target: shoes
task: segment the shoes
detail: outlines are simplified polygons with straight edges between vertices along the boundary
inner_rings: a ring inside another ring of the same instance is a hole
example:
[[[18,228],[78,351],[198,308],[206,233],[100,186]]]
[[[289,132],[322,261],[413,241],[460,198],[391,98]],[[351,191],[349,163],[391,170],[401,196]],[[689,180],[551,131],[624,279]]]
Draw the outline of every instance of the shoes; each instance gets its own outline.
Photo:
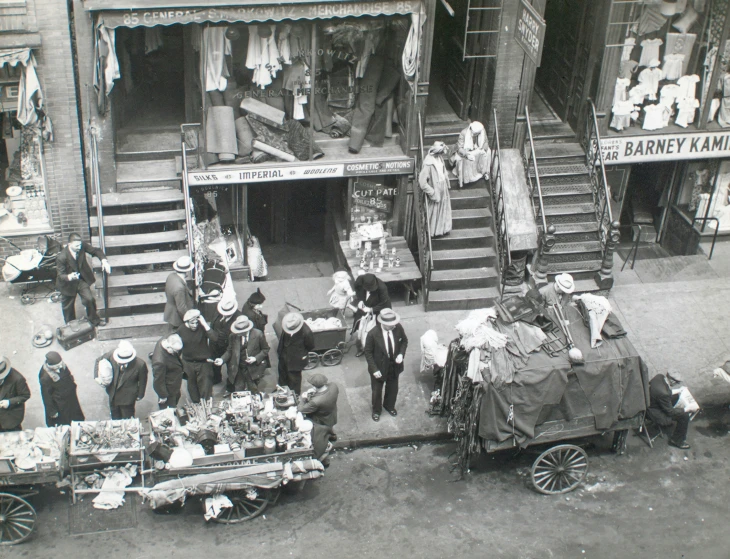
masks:
[[[380,414],[374,413],[372,415],[372,419],[376,422],[378,422],[380,418]]]
[[[104,319],[99,319],[98,321],[92,322],[92,324],[94,327],[105,326],[107,325],[108,321]]]
[[[356,357],[362,357],[360,356],[364,355],[364,350],[358,350],[356,354]]]
[[[395,408],[391,410],[386,409],[387,412],[392,416],[397,416],[397,411]]]
[[[336,442],[338,439],[337,435],[333,433],[334,434],[329,435],[328,440],[331,442]]]
[[[691,448],[689,444],[684,441],[679,442],[669,439],[668,444],[675,447],[683,450],[687,450]]]

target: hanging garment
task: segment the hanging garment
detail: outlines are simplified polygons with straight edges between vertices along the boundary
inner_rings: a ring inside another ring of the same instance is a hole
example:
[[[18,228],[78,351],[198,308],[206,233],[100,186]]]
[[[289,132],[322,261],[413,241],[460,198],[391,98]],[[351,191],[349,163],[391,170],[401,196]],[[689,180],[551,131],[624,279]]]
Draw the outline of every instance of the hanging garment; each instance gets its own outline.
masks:
[[[710,103],[710,108],[708,114],[707,123],[712,122],[715,118],[721,105],[721,100],[717,98],[713,98]]]
[[[657,130],[663,128],[666,120],[665,112],[669,112],[669,109],[663,105],[658,104],[643,106],[645,113],[642,129],[647,130]]]
[[[657,99],[657,94],[659,82],[664,76],[664,72],[659,68],[647,68],[642,70],[638,77],[638,81],[643,85],[648,99],[652,101]]]
[[[614,105],[618,102],[626,101],[628,99],[628,95],[627,90],[631,82],[630,79],[621,78],[617,78],[614,90],[614,94],[613,103]]]
[[[692,98],[685,98],[683,99],[678,99],[677,103],[678,109],[678,113],[675,119],[675,124],[685,128],[694,121],[696,110],[699,106],[699,100]]]
[[[641,42],[642,50],[639,63],[640,66],[649,66],[650,61],[660,58],[659,53],[659,49],[663,42],[661,39],[646,39]]]
[[[674,81],[678,79],[683,75],[682,72],[683,62],[686,55],[680,54],[665,54],[662,71],[663,70],[665,74],[665,79]]]
[[[445,143],[436,141],[430,149],[424,158],[422,167],[418,179],[419,186],[428,198],[428,219],[431,236],[439,236],[447,234],[452,228],[452,215],[448,176],[443,159],[446,148]]]
[[[687,68],[696,39],[696,34],[686,33],[667,33],[665,51],[666,54],[683,54],[682,67],[681,72],[683,76],[687,72]]]
[[[479,121],[474,121],[460,133],[455,150],[451,157],[451,161],[454,165],[453,174],[459,178],[459,186],[472,183],[489,175],[491,163],[491,151],[487,142],[484,126]]]
[[[386,137],[392,137],[392,124],[394,103],[388,101],[393,101],[393,94],[401,78],[401,73],[397,67],[386,63],[383,69],[375,100],[375,110],[371,119],[366,139],[371,146],[382,147]],[[390,136],[387,135],[390,129]]]
[[[718,124],[723,128],[730,127],[730,73],[726,73],[722,78],[723,90],[723,96],[721,100],[717,120]]]
[[[631,122],[631,114],[634,110],[634,104],[630,101],[621,101],[613,105],[612,112],[613,116],[610,125],[613,129],[620,131],[630,126]]]
[[[685,75],[678,79],[677,84],[682,88],[677,98],[685,98],[696,99],[696,85],[700,78],[696,73],[691,75]]]
[[[642,105],[647,97],[647,90],[644,84],[638,84],[629,90],[628,94],[628,98],[631,103],[635,105]]]
[[[223,27],[206,27],[203,31],[203,41],[205,45],[205,67],[206,71],[205,80],[205,85],[206,91],[224,91],[227,87],[229,73],[225,58],[226,55],[232,55],[230,40],[226,36],[227,26]]]
[[[588,313],[591,341],[591,348],[598,348],[602,343],[601,331],[606,320],[612,309],[610,303],[605,297],[594,295],[590,293],[587,293],[573,297],[580,302],[584,311]]]
[[[31,54],[21,72],[18,94],[18,101],[16,117],[23,127],[27,127],[40,123],[43,137],[46,141],[53,142],[53,130],[51,121],[44,111],[44,99],[41,88],[35,68],[35,57]]]
[[[619,72],[619,78],[631,79],[638,66],[638,62],[631,60],[621,61]]]
[[[277,73],[282,67],[279,61],[279,52],[276,44],[275,35],[275,25],[262,25],[249,25],[249,39],[246,63],[246,67],[253,70],[253,74],[252,81],[262,89],[271,84]]]
[[[291,24],[283,24],[278,33],[277,47],[279,51],[280,57],[284,64],[288,65],[292,64],[291,50],[290,47],[289,36],[292,28]]]
[[[369,128],[371,119],[375,111],[375,102],[378,86],[382,75],[385,59],[379,55],[373,55],[370,59],[364,76],[358,80],[359,91],[353,117],[348,148],[351,153],[359,153],[364,143],[365,137]]]
[[[415,13],[411,13],[411,23],[407,38],[404,47],[402,55],[402,65],[404,74],[408,80],[412,80],[416,73],[418,57],[418,40],[421,24],[421,19],[419,14]]]
[[[622,49],[621,61],[630,61],[632,52],[636,44],[636,39],[633,37],[629,37],[624,40],[624,45]]]
[[[156,26],[152,27],[145,28],[145,56],[159,49],[163,46],[163,41],[162,36],[161,27]]]
[[[682,90],[680,86],[676,84],[667,84],[660,89],[660,103],[667,107],[671,108],[676,101]]]
[[[114,80],[121,77],[118,59],[116,55],[115,38],[115,30],[106,28],[102,22],[96,26],[95,57],[95,61],[93,81],[95,89],[97,93],[97,103],[99,111],[102,115],[106,114],[109,107],[107,100],[108,96],[111,92],[114,85]]]

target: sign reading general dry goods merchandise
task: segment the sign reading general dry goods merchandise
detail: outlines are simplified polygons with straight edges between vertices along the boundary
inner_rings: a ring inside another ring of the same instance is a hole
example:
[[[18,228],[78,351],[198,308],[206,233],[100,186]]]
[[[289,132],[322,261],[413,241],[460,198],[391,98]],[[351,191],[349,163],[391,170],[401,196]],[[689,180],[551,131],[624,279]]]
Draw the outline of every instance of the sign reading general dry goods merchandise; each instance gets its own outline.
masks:
[[[601,143],[605,164],[624,164],[660,161],[723,158],[730,157],[730,131],[726,132],[704,132],[681,134],[662,134],[646,136],[635,136],[602,138]]]
[[[366,175],[409,174],[414,171],[414,160],[409,158],[404,160],[329,164],[284,165],[277,167],[247,167],[239,169],[196,171],[188,173],[188,182],[191,187],[199,185],[251,183],[293,180],[301,180],[334,177],[342,177]]]
[[[541,58],[544,42],[546,23],[530,4],[525,0],[521,0],[518,10],[518,15],[515,30],[515,39],[536,66],[540,66]]]

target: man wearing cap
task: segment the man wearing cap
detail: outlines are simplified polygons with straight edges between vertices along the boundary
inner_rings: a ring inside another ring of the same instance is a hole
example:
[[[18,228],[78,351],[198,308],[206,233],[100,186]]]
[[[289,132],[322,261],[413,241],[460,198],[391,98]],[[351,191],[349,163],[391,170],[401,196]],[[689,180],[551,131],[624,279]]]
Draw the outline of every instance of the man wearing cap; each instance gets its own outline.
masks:
[[[158,404],[160,409],[169,407],[175,408],[180,400],[183,371],[183,366],[180,355],[183,345],[181,338],[178,334],[172,334],[159,339],[150,355],[153,374],[153,388],[158,397]]]
[[[246,302],[241,309],[241,313],[249,318],[253,323],[255,328],[265,333],[265,327],[268,322],[268,316],[262,312],[262,306],[266,299],[259,288],[257,291],[251,294]]]
[[[70,425],[72,421],[83,421],[85,417],[78,400],[76,383],[71,373],[57,352],[51,351],[46,354],[46,359],[39,372],[39,381],[41,389],[41,394],[45,410],[46,424],[49,427],[60,425]]]
[[[268,355],[270,348],[263,333],[254,327],[253,323],[247,316],[239,316],[231,326],[231,333],[227,351],[222,358],[228,365],[228,383],[232,384],[235,391],[249,390],[253,393],[259,393],[258,383],[264,375],[268,364]]]
[[[138,357],[132,344],[126,340],[121,340],[115,350],[105,353],[95,362],[94,379],[100,378],[101,363],[106,361],[105,368],[111,367],[111,377],[107,385],[106,379],[100,382],[106,389],[109,399],[110,410],[112,419],[126,419],[134,417],[136,401],[142,400],[145,394],[148,376],[148,367],[144,360]]]
[[[166,302],[164,313],[164,320],[173,327],[173,331],[182,325],[185,313],[193,308],[193,303],[192,292],[187,284],[187,277],[190,271],[194,270],[194,265],[189,256],[182,256],[173,265],[174,272],[172,272],[168,275],[165,286]]]
[[[367,273],[360,276],[356,279],[354,284],[357,309],[354,316],[353,331],[355,331],[361,318],[371,312],[376,316],[380,313],[382,309],[391,307],[387,286],[384,282],[371,273]],[[363,355],[364,351],[362,347],[358,346],[357,357]]]
[[[338,385],[329,382],[328,378],[319,372],[309,377],[308,382],[313,387],[303,393],[297,409],[320,428],[313,430],[313,445],[318,456],[324,453],[328,442],[337,440],[334,430],[337,420],[337,402],[339,391]]]
[[[22,422],[24,417],[25,403],[30,397],[30,392],[25,379],[19,372],[12,367],[8,358],[0,355],[0,432],[22,430]]]
[[[65,323],[76,319],[75,304],[77,293],[81,299],[86,311],[88,319],[95,327],[107,323],[98,316],[95,298],[90,288],[95,282],[95,276],[87,259],[87,253],[95,256],[101,261],[103,270],[107,273],[111,273],[111,268],[104,252],[88,243],[84,242],[79,234],[71,233],[68,238],[68,245],[56,256],[56,287],[61,294],[62,311]]]
[[[372,420],[379,421],[383,408],[394,417],[398,414],[395,407],[398,391],[398,379],[404,368],[403,362],[408,343],[408,339],[400,322],[400,318],[391,308],[384,308],[380,313],[377,320],[379,324],[368,333],[364,350],[371,379],[372,401]]]
[[[291,311],[282,318],[282,331],[277,350],[279,361],[278,365],[279,385],[291,388],[298,396],[301,392],[301,375],[308,359],[308,353],[314,349],[314,339],[311,330],[305,323],[301,314]]]
[[[220,339],[197,309],[193,309],[186,312],[183,318],[184,322],[177,332],[182,340],[183,346],[182,352],[183,370],[187,378],[187,386],[191,399],[195,403],[199,403],[201,399],[207,399],[212,396],[213,378],[213,365],[221,366],[224,361],[220,358],[214,358],[210,342],[215,343]]]
[[[215,342],[211,341],[210,343],[214,358],[222,357],[227,352],[231,331],[231,327],[234,322],[240,315],[237,302],[235,298],[227,297],[217,303],[215,314],[209,323],[217,338]],[[213,365],[213,385],[220,383],[222,379],[222,366]],[[233,392],[233,387],[230,383],[234,376],[229,373],[226,388],[228,392]]]

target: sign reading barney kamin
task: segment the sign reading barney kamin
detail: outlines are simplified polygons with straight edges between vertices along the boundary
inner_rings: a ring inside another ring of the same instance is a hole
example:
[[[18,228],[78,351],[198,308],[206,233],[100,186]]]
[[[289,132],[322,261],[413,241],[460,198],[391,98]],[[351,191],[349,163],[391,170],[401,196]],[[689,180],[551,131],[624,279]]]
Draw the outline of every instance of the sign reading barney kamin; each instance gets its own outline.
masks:
[[[530,4],[525,0],[520,0],[514,38],[533,62],[539,67],[544,43],[546,23]]]

